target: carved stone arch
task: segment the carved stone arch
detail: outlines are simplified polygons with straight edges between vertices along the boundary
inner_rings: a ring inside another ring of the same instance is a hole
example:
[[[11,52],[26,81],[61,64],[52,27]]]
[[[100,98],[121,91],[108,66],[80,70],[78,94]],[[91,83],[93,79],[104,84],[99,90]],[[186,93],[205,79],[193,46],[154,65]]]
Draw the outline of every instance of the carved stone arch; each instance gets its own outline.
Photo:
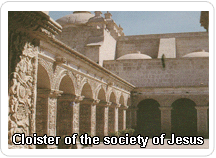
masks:
[[[104,91],[105,95],[105,100],[103,101],[107,101],[107,96],[106,87],[101,84],[99,84],[95,90],[95,98],[98,99],[99,99],[99,93],[102,89]]]
[[[77,89],[77,93],[80,97],[82,90],[82,89],[85,83],[87,83],[87,78],[79,74],[76,74],[75,77],[76,77]]]
[[[60,71],[60,72],[56,78],[55,82],[56,84],[55,85],[55,89],[59,90],[62,79],[67,75],[70,79],[73,85],[75,95],[76,93],[77,95],[77,86],[76,79],[73,73],[69,71],[64,69],[65,70]]]
[[[116,103],[119,104],[120,99],[121,95],[121,91],[117,90],[114,91],[114,92],[116,96]]]
[[[136,100],[134,105],[135,105],[136,108],[140,102],[147,99],[151,99],[157,101],[161,106],[160,102],[161,104],[161,102],[158,98],[157,96],[140,96],[142,97],[138,97]]]
[[[122,92],[121,91],[119,97],[119,101],[118,101],[120,105],[121,103],[121,106],[125,106],[126,105],[125,102],[124,96]]]
[[[100,85],[101,84],[96,81],[91,79],[89,79],[87,80],[90,86],[91,86],[93,97],[93,99],[97,99],[97,93],[96,95],[97,91],[97,90]]]
[[[40,58],[38,60],[38,66],[41,65],[45,70],[48,75],[50,83],[50,87],[52,88],[53,82],[53,74],[52,69],[49,65],[44,59]]]
[[[112,91],[112,87],[111,87],[107,85],[106,86],[107,97],[109,100],[110,95]]]
[[[124,105],[127,106],[128,106],[128,101],[130,97],[130,95],[129,94],[123,93],[124,101]]]
[[[112,88],[111,88],[108,93],[108,102],[111,102],[117,103],[117,101],[116,90]],[[115,98],[115,99],[114,100],[114,98]],[[116,102],[114,102],[114,101],[115,101]]]
[[[106,85],[104,84],[103,83],[101,89],[102,87],[105,93],[106,100],[108,103],[108,90]]]

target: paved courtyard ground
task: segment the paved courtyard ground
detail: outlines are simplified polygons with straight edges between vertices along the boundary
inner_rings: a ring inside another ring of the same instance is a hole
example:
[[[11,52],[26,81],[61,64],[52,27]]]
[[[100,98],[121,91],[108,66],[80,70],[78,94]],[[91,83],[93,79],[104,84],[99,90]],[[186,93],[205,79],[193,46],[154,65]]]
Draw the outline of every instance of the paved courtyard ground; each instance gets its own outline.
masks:
[[[137,144],[135,145],[105,145],[101,142],[99,145],[93,145],[93,147],[86,147],[82,149],[208,149],[209,147],[209,140],[207,139],[204,140],[204,144],[202,145],[168,145],[167,142],[168,139],[165,139],[165,141],[164,145],[153,145],[152,143],[152,139],[149,139],[148,143],[146,147],[147,148],[140,148],[140,145]]]

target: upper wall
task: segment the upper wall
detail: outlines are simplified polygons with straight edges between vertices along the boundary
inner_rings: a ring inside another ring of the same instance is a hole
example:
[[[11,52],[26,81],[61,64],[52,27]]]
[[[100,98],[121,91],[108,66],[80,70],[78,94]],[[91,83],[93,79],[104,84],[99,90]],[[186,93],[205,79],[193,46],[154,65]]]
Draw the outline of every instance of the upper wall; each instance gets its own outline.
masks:
[[[204,35],[205,36],[193,36],[188,38],[186,37],[176,38],[176,57],[179,58],[189,53],[197,51],[204,50],[207,52],[209,52],[209,43],[208,36]]]
[[[162,64],[161,59],[149,59],[143,60],[139,59],[133,60],[122,60],[108,61],[104,61],[104,67],[122,78],[126,80],[137,87],[168,87],[203,86],[208,86],[209,76],[209,58],[180,58],[178,59],[165,59],[165,69]]]
[[[73,49],[74,49],[79,52],[85,55],[85,52],[86,46],[89,42],[90,39],[88,38],[92,37],[103,36],[103,31],[100,29],[96,31],[95,30],[94,28],[85,26],[81,26],[77,27],[71,27],[63,28],[62,33],[61,33],[55,37],[58,39]]]
[[[186,54],[197,51],[198,50],[205,50],[207,53],[209,50],[209,46],[208,33],[206,32],[194,32],[190,33],[177,33],[163,34],[147,35],[127,36],[120,36],[117,42],[117,49],[116,58],[118,58],[121,56],[139,51],[143,54],[147,54],[153,58],[157,58],[160,44],[160,39],[173,38],[175,38],[175,41],[176,55],[177,58],[184,56]]]

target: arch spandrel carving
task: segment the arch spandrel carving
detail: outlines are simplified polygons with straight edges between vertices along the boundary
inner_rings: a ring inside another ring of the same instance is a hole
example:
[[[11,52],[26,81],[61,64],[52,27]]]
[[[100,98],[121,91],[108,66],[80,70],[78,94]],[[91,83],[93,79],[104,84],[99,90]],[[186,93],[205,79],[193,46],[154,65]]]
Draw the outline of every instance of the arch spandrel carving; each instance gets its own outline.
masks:
[[[129,101],[130,95],[129,94],[123,93],[124,100],[124,104],[125,106],[129,106],[128,103],[128,99]]]
[[[97,99],[97,92],[98,88],[101,84],[96,81],[92,80],[93,79],[88,79],[88,83],[89,83],[92,89],[93,99]]]
[[[39,64],[45,69],[47,73],[49,78],[51,90],[52,89],[55,88],[51,86],[55,85],[52,83],[54,83],[54,79],[53,74],[54,76],[52,69],[52,63],[49,62],[41,58],[39,58],[38,61]]]
[[[89,80],[85,77],[79,74],[75,74],[76,79],[77,91],[77,95],[80,96],[81,96],[81,94],[83,87],[88,81]]]
[[[120,100],[122,93],[121,91],[117,90],[115,91],[116,99],[116,103],[119,104],[120,104]]]

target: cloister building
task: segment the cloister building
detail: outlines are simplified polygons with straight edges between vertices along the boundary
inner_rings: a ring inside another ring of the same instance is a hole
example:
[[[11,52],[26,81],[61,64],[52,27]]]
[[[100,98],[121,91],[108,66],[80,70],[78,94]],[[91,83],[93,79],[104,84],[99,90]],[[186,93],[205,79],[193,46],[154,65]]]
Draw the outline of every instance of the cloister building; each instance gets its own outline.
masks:
[[[45,12],[9,12],[9,31],[8,35],[9,47],[9,69],[8,73],[9,89],[8,138],[9,148],[58,148],[54,145],[40,146],[29,145],[15,146],[10,139],[14,133],[24,133],[32,136],[34,132],[38,135],[61,136],[65,135],[89,133],[93,136],[103,137],[120,130],[131,128],[135,129],[135,134],[142,134],[150,137],[164,133],[169,137],[171,133],[181,136],[193,136],[200,135],[208,138],[208,109],[209,93],[208,89],[209,77],[209,42],[208,32],[177,33],[148,35],[125,36],[122,27],[117,25],[112,18],[112,14],[108,12],[103,16],[99,10],[93,14],[87,11],[76,11],[55,21]]]

